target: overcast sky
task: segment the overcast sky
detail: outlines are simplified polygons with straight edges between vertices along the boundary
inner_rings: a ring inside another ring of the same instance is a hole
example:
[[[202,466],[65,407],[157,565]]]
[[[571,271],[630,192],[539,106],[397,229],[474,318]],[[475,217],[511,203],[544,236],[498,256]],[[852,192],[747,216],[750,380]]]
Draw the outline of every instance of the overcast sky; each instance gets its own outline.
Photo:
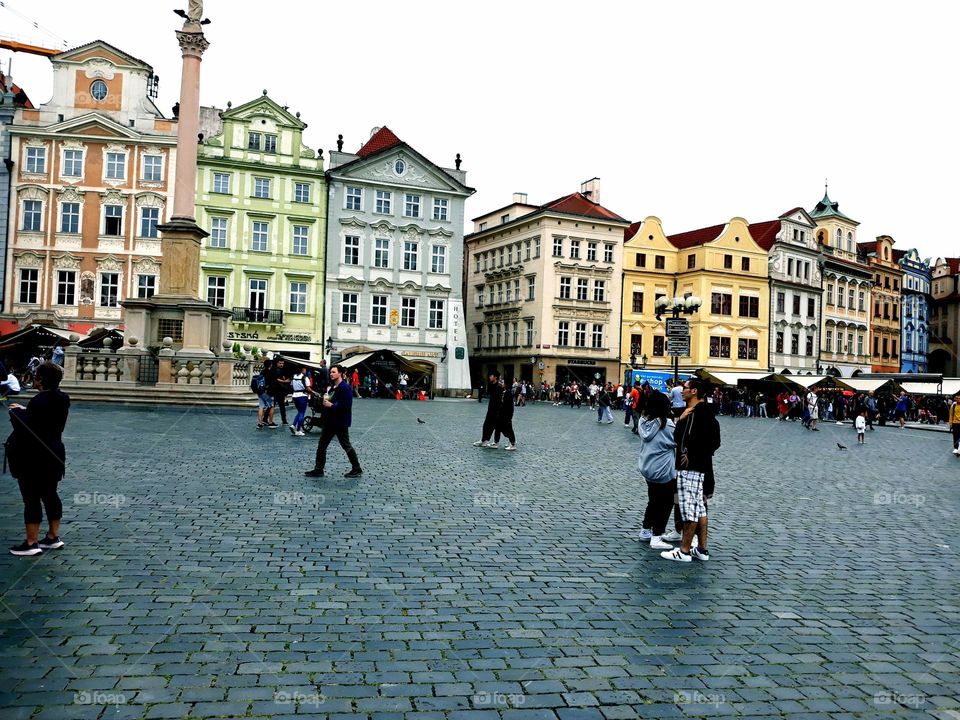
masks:
[[[263,89],[307,121],[306,143],[327,153],[342,132],[346,150],[356,151],[375,126],[386,125],[433,162],[450,167],[459,151],[469,184],[478,190],[466,206],[470,219],[509,202],[513,191],[523,191],[537,205],[576,190],[593,175],[602,178],[601,203],[632,221],[658,215],[668,234],[724,222],[737,215],[759,223],[799,205],[810,210],[823,195],[825,178],[842,211],[860,222],[860,241],[889,233],[901,248],[918,247],[922,256],[960,255],[959,231],[947,222],[960,195],[957,86],[960,46],[956,41],[960,4],[952,2],[823,1],[689,2],[527,0],[437,1],[206,0],[208,50],[204,57],[200,102],[221,107],[257,98]],[[173,31],[182,24],[171,9],[188,5],[185,0],[3,0],[9,9],[0,8],[0,35],[22,35],[53,44],[45,29],[74,47],[100,38],[150,63],[161,78],[159,105],[167,115],[177,99],[180,57]],[[17,53],[12,74],[37,105],[51,97],[51,74],[48,60]],[[11,54],[0,50],[4,70]],[[34,29],[15,12],[41,25]]]

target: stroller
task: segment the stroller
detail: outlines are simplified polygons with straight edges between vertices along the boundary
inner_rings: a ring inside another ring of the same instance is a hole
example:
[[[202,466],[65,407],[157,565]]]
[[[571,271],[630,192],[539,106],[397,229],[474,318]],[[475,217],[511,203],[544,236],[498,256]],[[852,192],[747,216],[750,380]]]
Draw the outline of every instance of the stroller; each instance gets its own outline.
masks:
[[[314,394],[309,397],[308,404],[310,414],[304,418],[303,429],[303,433],[308,433],[314,428],[320,428],[322,423],[323,402],[324,396],[321,394]]]

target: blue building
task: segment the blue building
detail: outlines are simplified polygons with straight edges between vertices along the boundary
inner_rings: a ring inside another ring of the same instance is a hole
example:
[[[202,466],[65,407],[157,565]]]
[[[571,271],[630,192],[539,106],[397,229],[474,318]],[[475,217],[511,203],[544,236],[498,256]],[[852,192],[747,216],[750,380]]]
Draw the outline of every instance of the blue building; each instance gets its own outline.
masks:
[[[931,270],[929,261],[921,259],[916,249],[911,249],[906,251],[894,251],[894,256],[904,273],[902,284],[901,330],[901,372],[923,373],[928,371],[927,355],[929,350],[929,335],[928,331],[929,305],[931,286]]]

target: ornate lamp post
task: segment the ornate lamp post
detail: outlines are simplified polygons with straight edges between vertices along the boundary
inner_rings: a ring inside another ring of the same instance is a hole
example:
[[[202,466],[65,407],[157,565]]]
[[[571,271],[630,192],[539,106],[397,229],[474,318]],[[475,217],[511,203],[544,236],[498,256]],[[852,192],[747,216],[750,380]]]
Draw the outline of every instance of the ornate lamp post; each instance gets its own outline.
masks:
[[[671,298],[661,297],[655,302],[656,318],[659,322],[663,315],[669,312],[672,318],[679,318],[681,314],[690,315],[698,312],[702,304],[702,300],[698,296],[690,295],[686,297],[675,297]],[[673,371],[675,383],[679,381],[679,352],[668,352],[673,358]],[[688,333],[671,335],[668,331],[668,337],[680,339],[685,338],[688,349],[690,337]]]

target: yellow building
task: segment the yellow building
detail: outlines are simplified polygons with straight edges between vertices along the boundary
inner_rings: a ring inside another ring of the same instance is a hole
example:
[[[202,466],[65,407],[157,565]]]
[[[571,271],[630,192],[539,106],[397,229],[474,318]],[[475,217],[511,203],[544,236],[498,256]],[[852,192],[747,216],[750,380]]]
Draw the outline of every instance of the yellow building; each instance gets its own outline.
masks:
[[[637,359],[647,355],[646,369],[669,371],[673,359],[666,353],[665,318],[657,321],[655,304],[657,297],[698,297],[703,302],[698,312],[688,315],[691,339],[690,355],[679,359],[680,371],[687,372],[700,368],[734,371],[760,371],[768,369],[769,333],[769,301],[767,251],[752,238],[747,221],[735,217],[727,223],[671,236],[665,236],[659,219],[651,217],[627,230],[625,241],[624,286],[621,362],[628,367],[631,346],[637,346]]]

